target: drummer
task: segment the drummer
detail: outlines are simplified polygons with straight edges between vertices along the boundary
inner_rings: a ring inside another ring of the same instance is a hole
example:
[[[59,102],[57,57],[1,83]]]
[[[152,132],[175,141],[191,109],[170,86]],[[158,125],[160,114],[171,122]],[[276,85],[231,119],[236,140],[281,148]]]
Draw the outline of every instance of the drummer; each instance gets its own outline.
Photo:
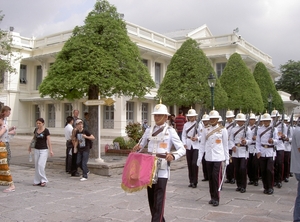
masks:
[[[185,155],[186,151],[183,144],[174,128],[170,127],[167,123],[168,118],[169,114],[166,106],[162,104],[157,104],[154,108],[152,115],[154,115],[155,125],[151,127],[147,128],[142,138],[140,143],[136,145],[133,149],[133,151],[137,151],[143,148],[148,144],[148,152],[153,155],[156,155],[157,157],[162,159],[161,166],[158,172],[158,178],[157,182],[150,187],[147,187],[148,201],[152,219],[151,221],[165,221],[163,214],[164,214],[165,199],[167,182],[170,174],[170,161],[176,160]],[[177,151],[171,154],[171,147],[174,146]]]

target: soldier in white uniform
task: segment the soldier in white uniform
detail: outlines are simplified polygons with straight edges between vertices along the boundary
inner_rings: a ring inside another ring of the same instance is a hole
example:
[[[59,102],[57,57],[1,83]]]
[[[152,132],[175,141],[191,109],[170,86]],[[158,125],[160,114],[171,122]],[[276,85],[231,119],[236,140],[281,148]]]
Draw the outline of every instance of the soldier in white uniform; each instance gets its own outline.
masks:
[[[274,159],[276,155],[276,151],[274,146],[276,146],[278,142],[278,135],[276,127],[275,126],[272,133],[272,126],[270,126],[271,120],[270,114],[266,113],[262,115],[261,120],[262,121],[264,125],[258,129],[258,133],[256,139],[257,158],[260,160],[260,170],[263,184],[264,192],[265,194],[269,194],[269,195],[273,194],[274,190],[273,191],[274,171]]]
[[[219,188],[222,176],[222,163],[224,160],[226,165],[230,164],[229,163],[228,144],[228,137],[227,130],[222,126],[218,126],[219,114],[217,111],[213,110],[209,113],[210,119],[210,126],[204,129],[202,133],[200,145],[199,154],[197,165],[199,166],[201,163],[204,152],[205,152],[205,158],[207,166],[208,173],[209,185],[211,200],[208,202],[214,206],[219,206],[220,197],[219,195],[220,193]]]
[[[234,115],[233,111],[229,110],[226,113],[226,119],[225,128],[227,129],[228,133],[228,140],[231,133],[232,128],[234,127],[236,123],[235,123],[234,119],[235,115]],[[229,164],[226,169],[226,179],[225,183],[228,183],[235,184],[234,171],[234,165],[231,160],[229,163]],[[230,158],[232,155],[232,147],[229,147],[229,152]]]
[[[242,113],[238,113],[235,119],[236,123],[237,123],[235,127],[232,128],[229,141],[229,145],[232,149],[232,156],[235,172],[235,177],[237,186],[236,191],[243,193],[247,192],[246,191],[247,181],[247,159],[249,154],[248,153],[248,147],[252,142],[252,133],[250,129],[245,124],[246,120],[246,116]]]
[[[168,125],[167,121],[169,114],[166,106],[162,104],[157,104],[152,112],[156,125],[151,127],[147,128],[139,144],[134,146],[133,151],[137,151],[143,148],[148,144],[148,150],[149,154],[155,155],[162,160],[160,168],[158,172],[158,179],[156,184],[152,184],[152,187],[147,187],[147,190],[149,206],[152,217],[152,222],[160,221],[165,221],[163,214],[164,214],[165,199],[167,182],[170,172],[170,162],[178,159],[186,154],[186,150],[183,145],[175,129]],[[174,146],[177,151],[171,154],[171,147]]]
[[[256,124],[256,119],[259,119],[259,116],[258,118],[251,112],[250,114],[249,127],[252,133],[252,142],[249,146],[248,144],[249,156],[247,163],[247,172],[249,180],[248,185],[251,185],[258,186],[259,174],[259,160],[257,159],[256,150],[256,145],[255,147],[256,142],[256,138],[258,129],[260,127],[257,122]]]
[[[185,123],[183,128],[182,135],[182,141],[186,150],[186,157],[188,169],[189,185],[189,187],[196,188],[198,183],[198,174],[199,168],[197,165],[199,146],[200,146],[199,141],[198,135],[200,134],[198,124],[196,120],[196,119],[198,115],[194,109],[190,109],[188,112],[187,117],[189,121]]]
[[[276,122],[276,126],[279,140],[276,146],[276,158],[274,164],[274,187],[281,188],[282,186],[283,177],[284,167],[284,153],[285,147],[283,142],[284,142],[286,136],[287,130],[287,128],[283,121],[285,120],[281,120]],[[281,116],[277,110],[273,110],[271,113],[271,117],[273,121],[276,121],[276,114],[278,118],[277,118],[278,120]]]

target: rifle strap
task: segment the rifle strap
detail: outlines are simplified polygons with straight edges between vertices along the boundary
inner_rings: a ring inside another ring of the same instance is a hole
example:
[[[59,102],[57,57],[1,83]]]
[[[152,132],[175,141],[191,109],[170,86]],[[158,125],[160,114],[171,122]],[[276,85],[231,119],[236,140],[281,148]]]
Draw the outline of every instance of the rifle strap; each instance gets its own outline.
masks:
[[[233,136],[234,136],[235,139],[236,135],[244,129],[244,127],[240,127],[239,130],[236,131]]]
[[[271,130],[271,127],[268,127],[267,129],[260,134],[260,139],[267,131]]]
[[[193,124],[190,128],[186,130],[186,134],[188,134],[191,129],[196,125],[196,124],[197,123]]]
[[[226,127],[227,130],[231,127],[233,126],[234,122],[233,122]]]

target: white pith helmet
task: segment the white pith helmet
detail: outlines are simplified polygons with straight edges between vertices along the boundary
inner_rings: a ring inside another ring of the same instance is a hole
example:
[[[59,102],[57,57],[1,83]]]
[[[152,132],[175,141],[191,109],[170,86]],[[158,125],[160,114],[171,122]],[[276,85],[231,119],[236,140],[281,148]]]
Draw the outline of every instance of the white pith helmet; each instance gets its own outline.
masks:
[[[246,121],[246,118],[245,114],[241,113],[238,113],[236,116],[235,120],[238,121]]]
[[[187,117],[198,116],[198,115],[195,110],[191,108],[191,109],[188,110],[188,114],[186,115]]]
[[[250,118],[248,119],[255,119],[256,120],[257,119],[254,113],[251,112],[250,114]]]
[[[279,117],[279,115],[280,115],[278,111],[274,109],[271,113],[271,117],[277,117],[275,116]]]
[[[220,116],[218,111],[214,110],[212,110],[209,114],[209,118],[212,119],[214,118],[219,119]]]
[[[168,111],[167,107],[163,104],[158,104],[154,107],[154,111],[153,109],[152,115],[159,114],[169,115],[167,116],[171,115],[169,114]]]
[[[271,121],[272,119],[270,115],[271,114],[266,113],[261,116],[261,121]]]
[[[222,116],[220,116],[218,122],[223,122]]]
[[[228,110],[226,113],[226,118],[231,118],[235,116],[233,112],[234,111]]]
[[[286,113],[285,115],[284,113],[284,120],[288,120],[289,118]]]
[[[206,111],[205,113],[202,117],[202,121],[209,121],[210,118],[208,114],[206,114]]]

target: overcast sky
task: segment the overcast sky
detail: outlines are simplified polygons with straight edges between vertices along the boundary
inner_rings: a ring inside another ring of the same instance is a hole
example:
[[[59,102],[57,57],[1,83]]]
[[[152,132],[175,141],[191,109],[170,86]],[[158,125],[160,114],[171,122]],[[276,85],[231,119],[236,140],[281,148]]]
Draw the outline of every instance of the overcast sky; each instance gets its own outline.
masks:
[[[217,35],[230,34],[237,26],[239,29],[239,34],[247,41],[269,55],[273,58],[273,63],[278,70],[280,64],[284,64],[289,60],[300,61],[300,30],[299,26],[300,16],[300,0],[185,0],[108,0],[111,4],[115,5],[119,13],[123,13],[126,21],[136,24],[159,33],[163,33],[183,29],[197,28],[206,23],[213,35]],[[71,30],[77,25],[83,25],[83,22],[88,13],[93,9],[96,0],[0,0],[0,9],[5,16],[0,25],[1,30],[8,30],[10,26],[13,26],[15,31],[26,37],[38,37],[62,31]]]

